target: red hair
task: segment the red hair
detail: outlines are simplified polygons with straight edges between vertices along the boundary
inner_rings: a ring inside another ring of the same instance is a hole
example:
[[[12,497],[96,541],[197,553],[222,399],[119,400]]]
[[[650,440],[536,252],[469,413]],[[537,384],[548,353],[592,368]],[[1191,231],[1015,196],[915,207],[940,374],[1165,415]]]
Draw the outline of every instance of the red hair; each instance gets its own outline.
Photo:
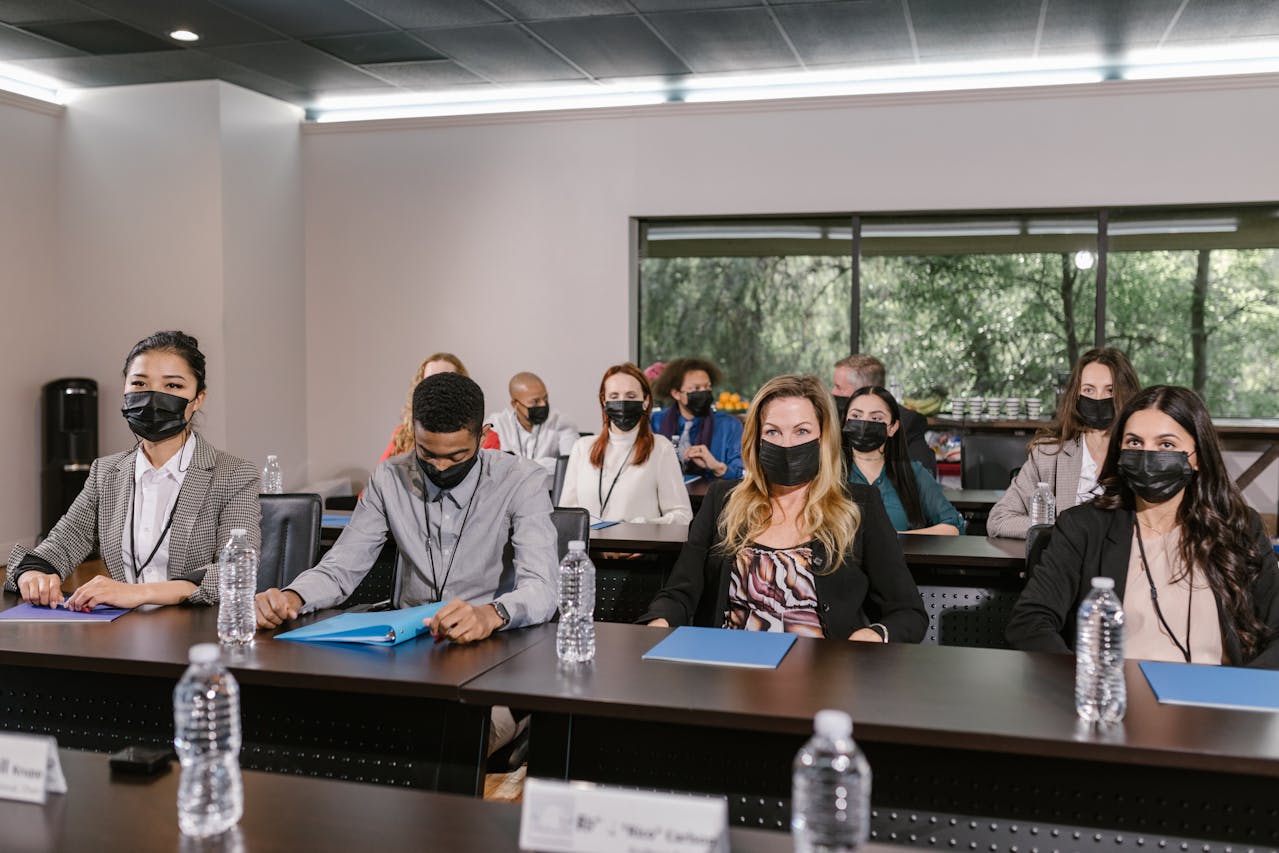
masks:
[[[649,381],[640,369],[634,364],[629,362],[612,366],[606,370],[600,384],[598,397],[602,414],[602,430],[591,448],[590,461],[593,467],[602,468],[606,450],[609,442],[610,420],[604,411],[605,393],[605,382],[611,377],[617,374],[625,374],[635,379],[639,384],[643,394],[651,407],[652,393]],[[649,418],[649,412],[646,408],[639,424],[632,464],[639,466],[646,463],[652,451],[654,439]]]

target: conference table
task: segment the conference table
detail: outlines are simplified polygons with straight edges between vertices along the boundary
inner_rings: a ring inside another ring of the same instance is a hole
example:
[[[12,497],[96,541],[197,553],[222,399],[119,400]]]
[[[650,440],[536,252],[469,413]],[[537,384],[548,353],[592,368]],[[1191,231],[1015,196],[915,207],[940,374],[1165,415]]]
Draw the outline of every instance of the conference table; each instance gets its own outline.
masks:
[[[322,779],[290,777],[248,770],[243,773],[245,810],[238,826],[222,836],[202,841],[183,838],[178,830],[176,804],[179,771],[176,763],[156,777],[132,777],[109,771],[106,756],[63,749],[59,756],[69,786],[66,794],[50,794],[45,805],[0,800],[0,848],[9,851],[96,851],[100,853],[136,853],[140,851],[201,851],[205,853],[296,851],[345,853],[366,848],[381,851],[437,850],[452,853],[499,853],[518,850],[520,806],[460,796]],[[792,849],[788,835],[733,827],[728,836],[733,853],[781,853]],[[871,844],[867,853],[889,853],[892,847]]]
[[[1074,662],[1071,656],[954,647],[839,643],[800,637],[776,669],[735,668],[641,660],[669,629],[599,623],[595,661],[585,666],[560,666],[551,643],[535,645],[463,685],[461,700],[481,704],[501,702],[532,711],[529,775],[727,795],[736,824],[780,828],[788,823],[790,766],[819,709],[838,708],[851,712],[855,737],[872,764],[876,839],[944,849],[1019,850],[1182,850],[1271,849],[1279,837],[1279,714],[1159,705],[1135,662],[1126,663],[1128,714],[1119,726],[1092,729],[1076,719],[1073,703]]]
[[[466,646],[422,640],[397,647],[339,646],[271,640],[272,632],[261,632],[253,647],[227,651],[225,659],[241,686],[245,744],[242,756],[244,767],[474,794],[482,791],[489,722],[488,710],[458,702],[460,686],[498,663],[545,639],[545,628],[504,632],[500,641]],[[187,666],[190,645],[216,641],[217,608],[172,606],[138,609],[109,624],[0,623],[0,729],[51,734],[64,746],[109,751],[128,745],[171,743],[173,730],[172,690]],[[16,594],[3,593],[0,611],[20,603]],[[303,616],[289,627],[308,624],[332,612]]]

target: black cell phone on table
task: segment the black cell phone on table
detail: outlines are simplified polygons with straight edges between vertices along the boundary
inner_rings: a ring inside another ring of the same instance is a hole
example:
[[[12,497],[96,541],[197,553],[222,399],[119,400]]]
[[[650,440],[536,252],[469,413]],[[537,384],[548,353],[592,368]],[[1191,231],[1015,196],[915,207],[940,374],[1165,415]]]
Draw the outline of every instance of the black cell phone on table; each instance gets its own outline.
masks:
[[[175,757],[173,749],[167,746],[131,745],[109,755],[109,766],[113,772],[117,772],[143,776],[157,775],[166,771]]]

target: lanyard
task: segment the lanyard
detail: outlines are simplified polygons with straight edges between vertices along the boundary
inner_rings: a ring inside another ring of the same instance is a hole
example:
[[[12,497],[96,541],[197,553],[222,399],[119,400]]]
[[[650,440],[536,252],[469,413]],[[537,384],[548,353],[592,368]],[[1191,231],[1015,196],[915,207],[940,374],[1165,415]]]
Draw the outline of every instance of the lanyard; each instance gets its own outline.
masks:
[[[625,469],[634,451],[634,444],[632,444],[612,481],[609,489],[607,495],[604,494],[602,486],[604,475],[604,467],[603,462],[601,462],[599,474],[599,480],[597,496],[600,503],[599,515],[602,520],[604,517],[604,512],[608,502],[621,475]]]
[[[443,584],[439,584],[431,541],[429,506],[431,502],[427,500],[427,487],[425,475],[423,477],[424,520],[426,531],[426,549],[430,566],[432,583],[438,601],[443,601],[443,590],[448,581],[470,513],[483,476],[483,457],[478,463],[480,469],[477,482],[468,501],[457,535],[453,551],[447,562]],[[441,514],[441,537],[440,548],[443,553],[443,508]],[[440,502],[445,494],[441,490]]]
[[[167,520],[152,550],[143,563],[139,567],[136,549],[136,519],[138,514],[137,501],[138,493],[142,489],[135,489],[135,493],[131,501],[132,509],[130,520],[130,554],[132,562],[134,582],[141,583],[141,572],[149,566],[165,539],[174,521],[180,493],[175,497],[173,508],[170,512]]]
[[[1159,604],[1156,585],[1152,576],[1144,547],[1139,521],[1134,520],[1142,565],[1149,583],[1150,596],[1158,619],[1165,630],[1183,656],[1186,663],[1191,663],[1190,638],[1191,616],[1191,608],[1193,601],[1193,567],[1187,567],[1187,580],[1189,588],[1185,645],[1178,639],[1167,621]]]
[[[543,424],[538,424],[529,432],[528,452],[526,457],[525,455],[524,441],[520,441],[519,456],[530,459],[534,459],[536,455],[536,444]]]

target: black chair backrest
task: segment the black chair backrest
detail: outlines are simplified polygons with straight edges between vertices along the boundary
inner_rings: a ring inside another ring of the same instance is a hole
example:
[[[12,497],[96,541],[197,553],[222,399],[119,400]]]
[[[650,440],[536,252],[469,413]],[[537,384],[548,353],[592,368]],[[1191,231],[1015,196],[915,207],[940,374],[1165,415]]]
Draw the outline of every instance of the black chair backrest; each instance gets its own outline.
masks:
[[[369,571],[346,600],[339,604],[339,608],[345,609],[360,605],[389,605],[393,603],[395,592],[398,551],[394,538],[388,535],[387,539]]]
[[[1049,525],[1034,525],[1028,529],[1025,549],[1026,559],[1025,576],[1028,581],[1038,565],[1049,543],[1053,527]]]
[[[1025,463],[1029,439],[1025,436],[991,433],[963,435],[961,442],[961,486],[966,489],[1007,489],[1016,471]]]
[[[551,494],[552,505],[557,505],[564,485],[568,464],[569,456],[565,455],[557,457],[553,475],[553,480]]]
[[[557,534],[557,559],[562,560],[568,551],[568,543],[577,539],[585,542],[589,550],[590,538],[590,518],[589,513],[585,508],[571,507],[555,507],[550,515]]]
[[[320,540],[322,505],[320,495],[312,493],[260,494],[261,514],[261,548],[257,587],[258,592],[274,587],[282,588],[317,562]]]

